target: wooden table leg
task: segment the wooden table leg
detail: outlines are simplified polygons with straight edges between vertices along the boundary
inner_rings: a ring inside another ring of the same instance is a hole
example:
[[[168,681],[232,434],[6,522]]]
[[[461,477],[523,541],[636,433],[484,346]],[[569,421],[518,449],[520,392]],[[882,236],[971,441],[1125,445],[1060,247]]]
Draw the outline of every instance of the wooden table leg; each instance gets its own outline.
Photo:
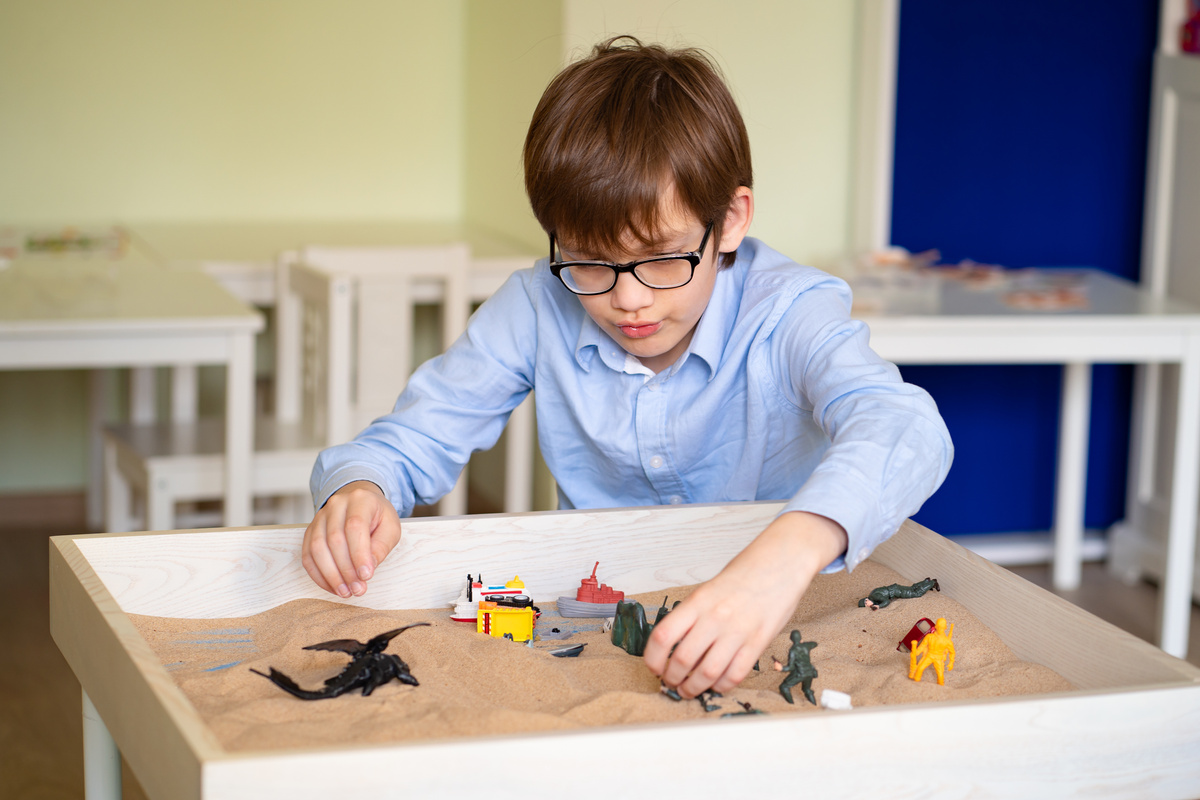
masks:
[[[1056,590],[1072,590],[1078,588],[1081,578],[1081,570],[1091,392],[1091,363],[1066,363],[1063,368],[1058,451],[1058,463],[1055,496],[1054,529],[1053,585]]]
[[[82,694],[85,797],[89,800],[120,800],[122,793],[121,757],[118,748],[85,690]]]

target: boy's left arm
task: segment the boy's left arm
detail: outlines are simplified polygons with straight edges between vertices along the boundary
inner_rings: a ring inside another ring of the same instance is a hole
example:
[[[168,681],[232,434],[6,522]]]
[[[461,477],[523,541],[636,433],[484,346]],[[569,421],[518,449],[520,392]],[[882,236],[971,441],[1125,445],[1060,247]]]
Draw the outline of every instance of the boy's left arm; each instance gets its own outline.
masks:
[[[715,577],[704,584],[654,627],[644,654],[646,665],[668,686],[675,687],[683,697],[691,698],[710,688],[723,693],[733,688],[748,674],[764,649],[788,620],[815,575],[846,551],[847,537],[845,530],[837,523],[825,517],[799,510],[780,515]]]
[[[800,413],[809,413],[830,439],[831,446],[780,515],[746,549],[656,626],[645,652],[647,666],[688,698],[709,687],[725,692],[744,678],[771,639],[784,627],[817,572],[855,567],[935,490],[948,472],[954,446],[931,398],[924,391],[903,382],[896,367],[870,351],[868,327],[849,316],[851,294],[844,283],[831,277],[797,296],[769,337],[775,384]]]

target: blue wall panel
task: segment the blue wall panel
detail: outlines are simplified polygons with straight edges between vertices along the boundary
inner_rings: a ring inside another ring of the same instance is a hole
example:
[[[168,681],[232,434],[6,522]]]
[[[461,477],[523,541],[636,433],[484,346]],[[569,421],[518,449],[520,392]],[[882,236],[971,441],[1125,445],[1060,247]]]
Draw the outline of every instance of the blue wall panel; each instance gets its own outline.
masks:
[[[1148,0],[1110,0],[1087,4],[1049,0],[1009,0],[1003,3],[904,0],[901,4],[896,122],[892,241],[914,251],[937,248],[949,263],[966,258],[1009,266],[1093,266],[1136,280],[1138,273],[1152,60],[1157,30],[1157,4]],[[1047,529],[1051,525],[1060,371],[1057,367],[903,367],[905,378],[927,388],[939,403],[956,443],[956,462],[946,483],[915,518],[942,534]],[[1086,525],[1104,528],[1124,515],[1131,368],[1104,365],[1095,370]]]

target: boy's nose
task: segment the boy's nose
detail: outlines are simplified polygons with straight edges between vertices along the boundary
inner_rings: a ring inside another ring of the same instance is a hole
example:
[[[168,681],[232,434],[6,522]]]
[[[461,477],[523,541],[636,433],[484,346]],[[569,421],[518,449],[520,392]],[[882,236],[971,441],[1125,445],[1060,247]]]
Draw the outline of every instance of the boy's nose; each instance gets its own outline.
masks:
[[[610,293],[612,300],[613,307],[627,311],[636,311],[652,305],[654,298],[654,290],[641,283],[630,273],[623,273],[618,276],[616,284]]]

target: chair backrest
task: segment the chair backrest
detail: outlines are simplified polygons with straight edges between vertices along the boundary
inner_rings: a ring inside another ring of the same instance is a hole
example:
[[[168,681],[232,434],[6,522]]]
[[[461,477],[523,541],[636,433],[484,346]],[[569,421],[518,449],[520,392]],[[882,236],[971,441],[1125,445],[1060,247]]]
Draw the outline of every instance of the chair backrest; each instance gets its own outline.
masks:
[[[437,349],[446,349],[465,329],[470,310],[468,292],[469,248],[463,243],[437,246],[387,247],[307,247],[299,252],[298,262],[318,271],[349,281],[352,288],[352,328],[349,352],[349,389],[352,435],[375,418],[390,411],[413,369],[414,309],[418,304],[437,304],[441,314],[441,341]]]
[[[276,417],[281,422],[300,422],[304,430],[313,432],[323,447],[349,440],[353,434],[353,418],[350,393],[353,287],[351,280],[344,276],[330,274],[299,262],[293,252],[280,257],[277,269]]]

